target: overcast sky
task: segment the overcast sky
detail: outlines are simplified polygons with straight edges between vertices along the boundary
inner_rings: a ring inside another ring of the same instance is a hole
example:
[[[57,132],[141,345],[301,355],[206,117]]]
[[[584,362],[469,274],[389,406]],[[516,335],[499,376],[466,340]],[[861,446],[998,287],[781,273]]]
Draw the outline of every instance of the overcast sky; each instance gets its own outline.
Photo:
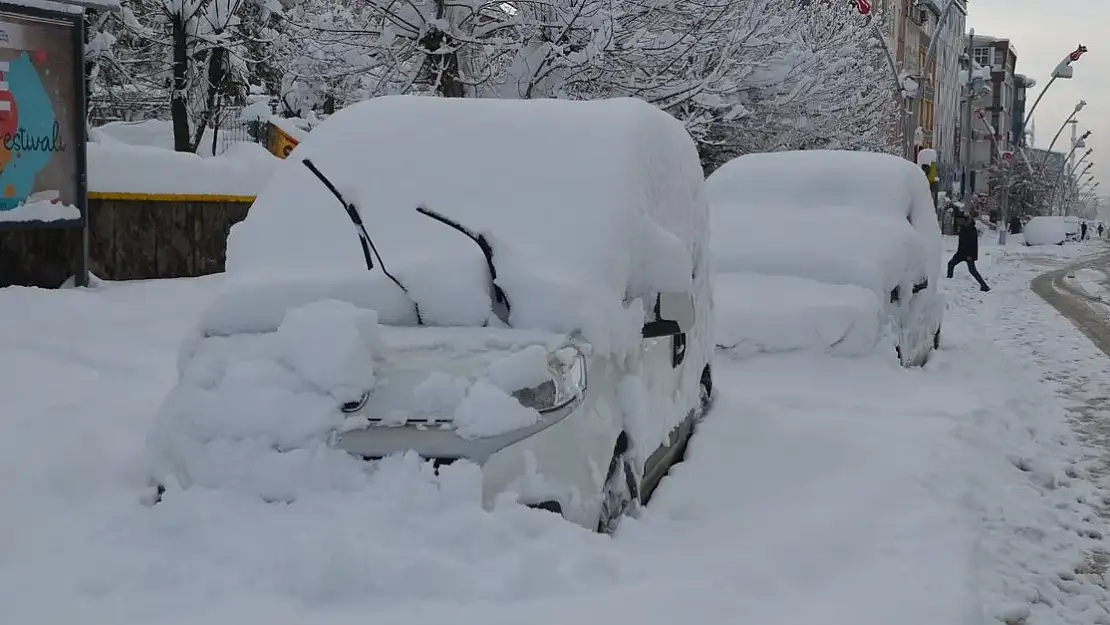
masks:
[[[1089,128],[1093,133],[1087,145],[1095,150],[1087,160],[1096,162],[1093,172],[1101,183],[1099,190],[1101,195],[1110,195],[1110,0],[968,0],[968,24],[979,34],[1010,39],[1017,53],[1017,72],[1035,79],[1038,84],[1029,94],[1030,104],[1050,78],[1051,71],[1059,61],[1081,43],[1090,49],[1074,66],[1075,74],[1072,80],[1056,80],[1035,112],[1036,147],[1045,148],[1080,98],[1089,103],[1078,117],[1080,134]],[[1053,150],[1069,150],[1069,128]]]

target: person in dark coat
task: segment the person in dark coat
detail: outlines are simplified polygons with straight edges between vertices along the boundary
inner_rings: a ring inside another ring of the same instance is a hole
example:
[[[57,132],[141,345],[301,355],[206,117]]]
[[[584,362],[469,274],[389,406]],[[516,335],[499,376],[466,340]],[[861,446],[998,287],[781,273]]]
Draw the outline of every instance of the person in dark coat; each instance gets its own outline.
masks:
[[[1080,241],[1087,239],[1088,226],[1086,222],[1081,222],[1080,227]]]
[[[958,247],[956,252],[948,263],[947,270],[947,277],[952,278],[956,266],[962,262],[966,263],[970,274],[979,282],[981,291],[987,292],[991,290],[978,271],[975,265],[978,253],[979,232],[972,219],[965,215],[958,215],[956,220],[958,239]]]
[[[1097,234],[1100,239],[1104,236],[1103,235],[1104,227],[1102,223],[1099,223],[1097,227]]]

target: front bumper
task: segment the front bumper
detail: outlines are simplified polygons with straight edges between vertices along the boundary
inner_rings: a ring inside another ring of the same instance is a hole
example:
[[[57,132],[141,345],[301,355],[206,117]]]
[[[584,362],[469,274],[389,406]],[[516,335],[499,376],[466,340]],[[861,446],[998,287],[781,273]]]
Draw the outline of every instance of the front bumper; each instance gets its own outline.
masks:
[[[541,413],[539,420],[533,425],[493,436],[468,439],[458,435],[449,420],[411,420],[401,425],[385,425],[373,419],[355,418],[362,423],[369,421],[368,425],[334,433],[330,442],[331,446],[365,459],[377,459],[393,454],[413,451],[423,458],[442,460],[466,459],[480,465],[485,463],[492,455],[512,445],[547,429],[570,416],[583,403],[583,397],[579,396],[564,406],[549,412]]]

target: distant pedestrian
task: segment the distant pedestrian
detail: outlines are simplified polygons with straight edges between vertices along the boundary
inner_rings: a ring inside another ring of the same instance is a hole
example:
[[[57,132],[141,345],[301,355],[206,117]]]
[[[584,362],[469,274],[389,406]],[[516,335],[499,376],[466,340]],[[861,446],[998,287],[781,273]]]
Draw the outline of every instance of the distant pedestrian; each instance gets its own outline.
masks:
[[[978,271],[975,265],[978,253],[979,232],[973,221],[965,215],[959,214],[956,219],[958,238],[958,249],[948,263],[947,270],[947,277],[952,278],[956,266],[962,262],[966,263],[970,274],[979,282],[981,291],[987,292],[991,290]]]
[[[1088,226],[1085,221],[1080,223],[1080,240],[1082,241],[1088,239]]]
[[[1097,236],[1101,239],[1103,236],[1104,227],[1102,223],[1099,223],[1097,227]]]

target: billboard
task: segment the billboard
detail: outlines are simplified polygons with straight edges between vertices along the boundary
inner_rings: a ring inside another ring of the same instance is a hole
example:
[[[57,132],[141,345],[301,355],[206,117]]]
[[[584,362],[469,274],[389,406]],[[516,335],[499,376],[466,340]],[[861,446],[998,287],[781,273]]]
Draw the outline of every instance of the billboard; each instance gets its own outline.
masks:
[[[83,41],[81,14],[54,13],[0,4],[0,226],[19,223],[25,226],[52,227],[79,226],[84,224],[85,188],[84,68],[81,60]]]

